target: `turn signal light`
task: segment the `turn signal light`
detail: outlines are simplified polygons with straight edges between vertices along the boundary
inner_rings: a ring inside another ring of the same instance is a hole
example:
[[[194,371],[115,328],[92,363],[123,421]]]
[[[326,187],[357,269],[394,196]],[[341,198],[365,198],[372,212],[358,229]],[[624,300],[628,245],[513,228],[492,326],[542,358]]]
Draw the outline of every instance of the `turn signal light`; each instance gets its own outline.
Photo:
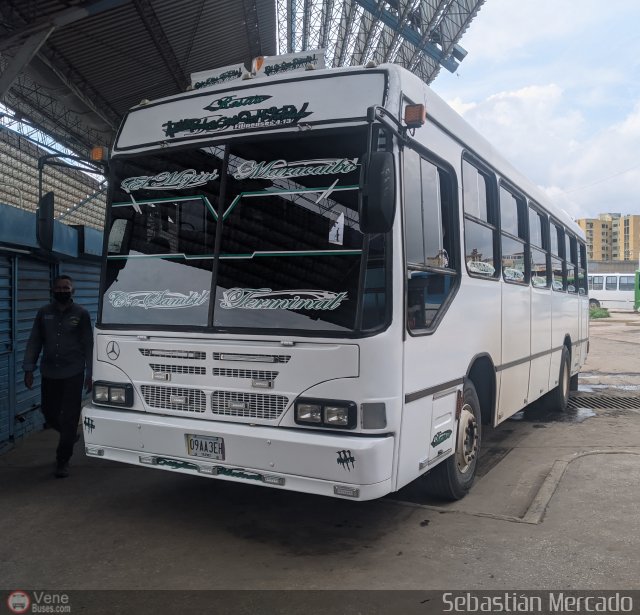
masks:
[[[424,125],[426,121],[426,110],[424,104],[412,104],[405,107],[404,118],[405,125],[409,128],[418,128]]]
[[[108,157],[108,151],[106,147],[100,146],[96,146],[91,149],[90,155],[90,159],[95,162],[105,162]]]

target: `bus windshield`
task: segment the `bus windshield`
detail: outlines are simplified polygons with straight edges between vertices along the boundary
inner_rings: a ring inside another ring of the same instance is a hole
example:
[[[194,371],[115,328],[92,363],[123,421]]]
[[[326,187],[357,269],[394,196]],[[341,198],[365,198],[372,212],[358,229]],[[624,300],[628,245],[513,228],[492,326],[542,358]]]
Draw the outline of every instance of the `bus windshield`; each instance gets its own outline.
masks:
[[[359,229],[358,190],[361,157],[367,146],[364,128],[334,132],[304,132],[289,138],[235,142],[222,146],[174,150],[114,159],[111,167],[110,232],[108,238],[101,311],[102,325],[169,327],[179,325],[223,330],[236,329],[284,330],[345,333],[381,328],[387,318],[386,236],[362,234]],[[220,236],[216,254],[216,231]]]

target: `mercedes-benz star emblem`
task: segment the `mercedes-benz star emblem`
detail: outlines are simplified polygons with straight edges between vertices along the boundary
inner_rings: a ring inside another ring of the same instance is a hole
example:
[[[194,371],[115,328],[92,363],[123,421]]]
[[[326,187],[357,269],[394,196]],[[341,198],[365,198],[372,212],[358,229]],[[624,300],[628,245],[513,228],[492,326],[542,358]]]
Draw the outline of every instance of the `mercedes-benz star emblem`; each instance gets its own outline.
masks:
[[[106,351],[108,358],[114,361],[119,357],[120,353],[120,349],[118,343],[114,341],[110,341],[107,346]]]

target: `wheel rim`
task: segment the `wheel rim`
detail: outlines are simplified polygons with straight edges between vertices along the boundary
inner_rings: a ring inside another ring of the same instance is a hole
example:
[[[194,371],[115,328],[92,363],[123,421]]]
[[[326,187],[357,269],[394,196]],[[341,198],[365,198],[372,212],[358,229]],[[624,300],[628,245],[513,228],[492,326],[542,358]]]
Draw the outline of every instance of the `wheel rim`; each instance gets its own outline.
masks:
[[[456,451],[456,460],[459,471],[463,474],[467,473],[472,467],[477,456],[478,450],[478,425],[472,409],[469,404],[465,404],[461,410]]]

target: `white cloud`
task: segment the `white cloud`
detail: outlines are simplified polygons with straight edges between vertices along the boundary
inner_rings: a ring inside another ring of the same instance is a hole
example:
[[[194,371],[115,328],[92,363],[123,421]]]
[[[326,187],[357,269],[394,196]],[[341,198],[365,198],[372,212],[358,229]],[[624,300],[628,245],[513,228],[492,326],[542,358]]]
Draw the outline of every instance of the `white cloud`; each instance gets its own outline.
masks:
[[[489,0],[483,6],[460,43],[470,52],[454,76],[442,70],[433,87],[512,163],[575,217],[593,217],[602,212],[640,213],[640,165],[640,37],[636,32],[640,19],[640,3],[636,0],[607,0],[606,8],[597,0]]]
[[[555,84],[529,86],[516,90],[497,93],[480,102],[465,102],[459,99],[452,101],[452,105],[518,169],[543,188],[554,202],[562,207],[573,217],[594,217],[602,211],[620,211],[624,213],[638,213],[640,209],[640,198],[635,197],[640,180],[640,101],[628,116],[594,135],[590,134],[581,111],[571,109],[563,90]]]
[[[532,44],[559,39],[563,40],[577,31],[601,23],[602,3],[598,0],[581,0],[579,4],[574,1],[538,0],[531,2],[520,0],[489,0],[482,8],[463,39],[463,46],[470,53],[466,61],[483,63],[490,60],[507,62],[529,55],[528,49]],[[610,0],[606,10],[613,10],[611,4],[620,4],[620,0]]]
[[[621,121],[612,125],[596,135],[582,141],[573,156],[566,158],[549,176],[553,183],[548,190],[555,192],[562,191],[565,202],[574,210],[593,217],[604,211],[614,211],[622,213],[640,213],[640,198],[637,193],[640,182],[640,160],[638,156],[640,149],[640,101],[638,101],[633,111]]]
[[[576,147],[575,139],[582,129],[583,119],[580,113],[572,110],[562,111],[563,92],[555,83],[545,85],[533,85],[510,92],[501,92],[490,96],[483,101],[470,103],[454,100],[454,105],[470,123],[494,145],[498,151],[515,166],[537,183],[545,183],[549,178],[549,168],[568,151],[570,152]]]
[[[470,103],[466,103],[459,98],[455,98],[447,102],[458,114],[463,115],[476,107],[476,103],[472,102]]]

